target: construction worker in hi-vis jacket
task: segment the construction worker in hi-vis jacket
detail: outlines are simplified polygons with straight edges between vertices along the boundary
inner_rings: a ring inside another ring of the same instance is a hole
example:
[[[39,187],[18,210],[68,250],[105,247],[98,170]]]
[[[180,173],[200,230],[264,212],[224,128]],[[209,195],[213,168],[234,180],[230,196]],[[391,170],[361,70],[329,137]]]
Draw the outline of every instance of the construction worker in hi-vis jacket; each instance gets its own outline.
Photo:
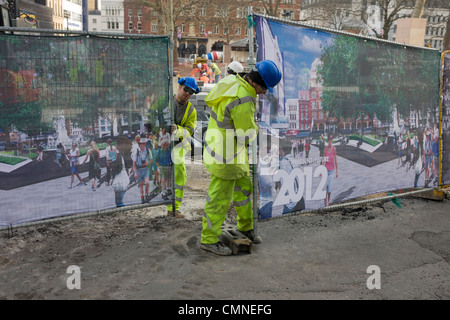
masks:
[[[178,218],[184,218],[184,215],[179,211],[185,191],[183,189],[187,179],[185,164],[185,156],[191,149],[190,141],[189,138],[194,135],[194,131],[196,127],[197,115],[195,107],[189,102],[189,98],[194,94],[198,94],[200,91],[196,79],[191,77],[187,77],[178,79],[179,86],[178,91],[173,100],[174,108],[174,122],[171,126],[171,134],[175,136],[178,142],[176,142],[172,153],[173,157],[175,177],[175,216]],[[168,215],[172,215],[173,211],[173,206],[168,204]]]
[[[205,138],[205,146],[203,154],[204,165],[211,175],[207,198],[204,208],[205,213],[202,222],[201,249],[221,255],[230,255],[233,251],[220,242],[221,228],[226,216],[232,200],[237,213],[237,229],[256,244],[261,242],[261,238],[254,233],[253,222],[253,212],[250,198],[253,188],[249,173],[249,164],[247,150],[249,143],[257,137],[257,126],[254,119],[257,94],[265,94],[268,89],[270,90],[280,82],[282,76],[280,71],[274,62],[270,60],[264,60],[256,64],[252,71],[243,77],[239,75],[226,77],[216,84],[204,100],[211,109],[211,114]]]

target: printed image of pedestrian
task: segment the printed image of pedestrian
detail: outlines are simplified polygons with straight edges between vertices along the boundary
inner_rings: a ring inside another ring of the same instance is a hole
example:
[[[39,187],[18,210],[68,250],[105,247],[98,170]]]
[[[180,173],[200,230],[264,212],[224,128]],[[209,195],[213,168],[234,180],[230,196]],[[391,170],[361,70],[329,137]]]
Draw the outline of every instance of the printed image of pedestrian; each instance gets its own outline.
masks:
[[[162,192],[162,196],[164,200],[168,200],[171,193],[171,187],[172,171],[171,166],[172,166],[170,146],[170,140],[165,139],[161,143],[161,147],[158,147],[154,160],[157,166],[159,172],[160,184]]]
[[[291,143],[291,152],[292,158],[294,158],[298,156],[298,141],[294,140],[292,140]]]
[[[62,168],[63,166],[64,160],[63,160],[66,156],[65,148],[64,147],[62,143],[61,142],[57,145],[56,152],[56,162],[58,166]]]
[[[417,162],[419,158],[419,153],[418,144],[417,133],[418,132],[414,133],[414,136],[412,140],[412,153],[411,157],[412,157],[411,161],[411,165],[410,168],[415,170]]]
[[[324,136],[322,133],[318,144],[319,153],[319,157],[323,157],[324,155],[325,143]]]
[[[309,158],[310,146],[310,139],[307,138],[305,144],[305,158]]]
[[[114,162],[116,161],[117,149],[112,143],[112,139],[108,139],[107,142],[108,145],[106,149],[106,171],[107,169],[106,176],[106,184],[107,186],[111,185],[112,181],[111,182],[112,177],[111,173]]]
[[[406,138],[405,140],[406,144],[405,153],[406,153],[405,162],[406,172],[408,172],[410,168],[411,164],[411,150],[412,146],[409,129],[406,134]]]
[[[303,154],[305,146],[303,139],[301,139],[298,146],[299,154],[299,158],[301,159],[303,158]]]
[[[401,167],[403,163],[402,160],[402,152],[403,140],[402,133],[400,132],[397,140],[397,144],[398,158],[398,163],[397,161],[398,166],[397,169]]]
[[[136,151],[139,147],[139,142],[141,138],[141,136],[140,135],[136,135],[133,142],[131,152],[131,157],[134,158],[134,156],[136,152]]]
[[[72,148],[69,152],[68,157],[70,161],[71,167],[71,180],[70,185],[66,188],[71,189],[72,189],[72,187],[75,176],[79,179],[80,183],[79,182],[80,186],[82,184],[87,185],[82,180],[80,176],[78,171],[79,167],[79,162],[80,152],[77,146],[77,142],[73,142],[75,143],[72,143]]]
[[[139,148],[139,142],[141,138],[141,137],[138,133],[132,141],[131,155],[131,159],[134,159],[134,157],[138,148]],[[134,183],[135,181],[135,177],[134,173],[130,175],[130,183]],[[132,162],[131,163],[132,165]]]
[[[133,163],[134,177],[139,186],[141,201],[142,204],[149,200],[149,170],[148,166],[152,163],[153,159],[152,160],[152,155],[149,151],[146,146],[147,140],[146,138],[141,138],[138,143],[139,147],[133,156]],[[144,186],[145,188],[145,195],[144,192]]]
[[[123,168],[123,164],[125,165],[125,169],[127,176],[131,174],[132,169],[132,165],[131,152],[132,144],[131,140],[124,136],[120,136],[116,141],[116,147],[118,152],[116,154],[116,160],[113,164],[112,169],[112,178],[113,182],[117,175],[121,172]],[[115,191],[115,202],[117,207],[122,207],[126,204],[123,203],[124,196],[127,190],[122,191]]]
[[[84,159],[83,164],[89,159],[89,171],[88,169],[89,174],[88,178],[92,183],[92,188],[91,186],[92,191],[96,191],[96,179],[100,180],[101,176],[101,168],[99,163],[100,161],[100,153],[95,141],[91,141],[90,144],[90,148],[87,153]]]
[[[40,142],[37,148],[37,155],[38,153],[37,161],[43,161],[43,157],[44,149],[43,142]]]
[[[425,141],[424,145],[425,161],[425,168],[424,166],[425,172],[425,181],[426,185],[430,176],[430,171],[432,164],[432,153],[433,155],[432,148],[431,133],[428,133],[426,129],[425,132]]]
[[[154,178],[153,179],[153,182],[156,187],[161,191],[160,188],[160,183],[159,172],[158,167],[156,163],[156,157],[159,150],[158,143],[157,141],[152,141],[153,145],[153,148],[151,149],[152,155],[152,157],[154,160],[150,166],[150,179]]]
[[[421,155],[425,154],[424,153],[424,130],[421,125],[418,129],[417,133],[418,145],[419,150]]]
[[[333,136],[330,134],[328,137],[328,143],[324,150],[324,155],[327,159],[324,164],[327,169],[328,174],[326,184],[326,195],[324,201],[325,207],[329,205],[331,200],[331,195],[333,182],[334,178],[338,179],[338,172],[337,155],[336,148],[332,145],[333,140]]]
[[[161,128],[160,130],[159,139],[159,145],[160,147],[163,140],[169,140],[170,142],[170,133],[166,132],[165,128]]]
[[[394,131],[393,138],[393,150],[395,151],[397,148],[397,136],[396,131]]]
[[[433,136],[434,138],[432,144],[432,156],[433,160],[432,161],[433,165],[433,169],[434,183],[436,185],[438,180],[439,164],[439,150],[438,135],[434,134]]]

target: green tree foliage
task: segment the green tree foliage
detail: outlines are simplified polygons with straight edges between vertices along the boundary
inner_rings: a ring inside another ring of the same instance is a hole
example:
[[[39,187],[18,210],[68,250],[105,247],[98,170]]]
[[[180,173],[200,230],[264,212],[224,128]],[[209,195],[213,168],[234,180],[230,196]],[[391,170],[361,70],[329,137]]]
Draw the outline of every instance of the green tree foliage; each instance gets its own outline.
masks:
[[[154,37],[134,39],[77,36],[51,37],[0,35],[0,44],[3,48],[0,52],[0,64],[8,66],[8,70],[16,72],[23,70],[34,70],[40,94],[37,102],[25,104],[15,104],[0,102],[0,127],[6,128],[13,127],[23,132],[40,131],[46,127],[46,123],[52,123],[52,116],[60,115],[62,110],[66,119],[80,127],[91,126],[97,121],[98,117],[113,114],[118,118],[123,114],[134,121],[139,120],[145,112],[144,103],[149,96],[155,101],[160,95],[167,96],[169,84],[168,55],[168,37]],[[5,108],[16,111],[7,113]],[[39,129],[39,122],[43,126]]]
[[[420,111],[422,115],[438,106],[439,56],[437,52],[431,50],[411,48],[378,41],[371,41],[357,38],[342,36],[336,36],[332,44],[324,49],[320,59],[321,63],[317,71],[323,85],[322,108],[331,115],[339,119],[351,118],[356,119],[365,115],[372,119],[376,116],[380,121],[390,121],[395,107],[402,117],[407,118],[412,111]]]

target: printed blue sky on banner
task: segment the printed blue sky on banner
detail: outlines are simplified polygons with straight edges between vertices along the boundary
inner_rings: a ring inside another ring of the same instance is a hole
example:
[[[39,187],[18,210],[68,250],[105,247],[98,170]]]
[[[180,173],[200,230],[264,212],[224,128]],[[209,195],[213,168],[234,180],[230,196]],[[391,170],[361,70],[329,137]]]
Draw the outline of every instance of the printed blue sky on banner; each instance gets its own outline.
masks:
[[[267,19],[273,34],[277,38],[279,47],[284,59],[284,67],[285,99],[294,99],[298,97],[298,90],[308,89],[309,75],[313,61],[321,56],[323,48],[333,43],[334,35],[329,33],[304,28],[296,26],[290,26]],[[257,19],[261,17],[256,16]]]

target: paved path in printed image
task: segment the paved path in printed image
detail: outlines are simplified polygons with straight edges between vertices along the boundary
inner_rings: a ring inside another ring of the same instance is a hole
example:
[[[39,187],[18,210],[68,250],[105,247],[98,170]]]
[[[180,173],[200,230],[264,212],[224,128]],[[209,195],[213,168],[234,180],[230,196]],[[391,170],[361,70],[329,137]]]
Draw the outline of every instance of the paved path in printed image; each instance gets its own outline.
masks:
[[[0,226],[9,226],[11,222],[17,223],[38,220],[77,213],[81,213],[106,209],[115,208],[115,195],[112,186],[108,186],[104,183],[97,187],[96,191],[92,191],[92,181],[87,181],[88,171],[80,174],[81,178],[86,181],[86,185],[78,185],[79,181],[75,176],[72,190],[67,188],[70,184],[70,176],[63,177],[17,188],[13,190],[0,190],[1,207],[0,216]],[[123,200],[125,205],[141,204],[139,185],[135,185],[126,192]],[[163,202],[161,194],[151,200],[152,203]],[[150,192],[156,187],[151,180],[150,185]],[[106,174],[106,168],[102,166],[102,175]]]
[[[70,190],[66,188],[70,183],[70,174],[57,178],[16,188],[12,190],[0,190],[0,196],[2,209],[0,213],[0,226],[7,226],[13,222],[17,223],[27,221],[37,220],[76,213],[101,210],[115,207],[114,190],[103,182],[94,193],[91,189],[91,182],[87,181],[88,171],[79,174],[87,182],[87,186],[77,186]],[[333,203],[375,193],[413,187],[414,183],[415,170],[406,171],[405,167],[397,169],[397,159],[389,161],[370,167],[365,166],[349,160],[338,154],[338,178],[333,181],[331,197]],[[125,205],[140,204],[139,186],[135,185],[124,196]],[[306,201],[306,210],[313,210],[323,207],[325,201],[321,200],[311,201]],[[40,166],[46,168],[50,165],[55,170],[56,163],[52,163],[53,159],[49,158],[49,162],[43,163],[34,162],[34,170]],[[319,152],[317,147],[312,145],[309,158],[319,158]],[[312,192],[317,189],[320,179],[313,179]],[[164,202],[160,194],[152,200],[153,203]],[[418,187],[424,187],[424,172],[420,177]],[[102,175],[106,174],[106,168],[102,166]],[[75,178],[73,186],[77,185],[79,179]],[[37,174],[46,175],[45,169]],[[151,181],[150,192],[155,186]],[[21,179],[27,179],[27,176],[20,175]]]
[[[338,178],[332,182],[331,202],[334,203],[380,192],[414,188],[415,170],[411,169],[407,171],[405,167],[398,168],[398,158],[380,164],[369,167],[347,159],[337,153],[338,174]],[[324,206],[324,200],[307,201],[306,206],[307,210],[317,209]],[[319,151],[317,147],[311,146],[309,158],[319,158]],[[424,187],[425,181],[425,173],[421,173],[418,183],[418,187]],[[316,190],[321,179],[313,179],[313,190]],[[317,164],[312,165],[317,167]]]
[[[35,159],[31,161],[27,160],[24,165],[21,163],[15,166],[0,164],[0,190],[9,190],[41,182],[71,175],[71,169],[68,160],[62,160],[63,166],[62,168],[57,165],[56,160],[56,155],[55,151],[44,151],[43,161],[38,161]],[[89,163],[82,164],[84,160],[85,156],[80,156],[79,161],[80,161],[79,172],[81,173],[88,172]],[[106,165],[106,150],[100,150],[100,165],[105,168]],[[14,170],[10,170],[12,166]]]

